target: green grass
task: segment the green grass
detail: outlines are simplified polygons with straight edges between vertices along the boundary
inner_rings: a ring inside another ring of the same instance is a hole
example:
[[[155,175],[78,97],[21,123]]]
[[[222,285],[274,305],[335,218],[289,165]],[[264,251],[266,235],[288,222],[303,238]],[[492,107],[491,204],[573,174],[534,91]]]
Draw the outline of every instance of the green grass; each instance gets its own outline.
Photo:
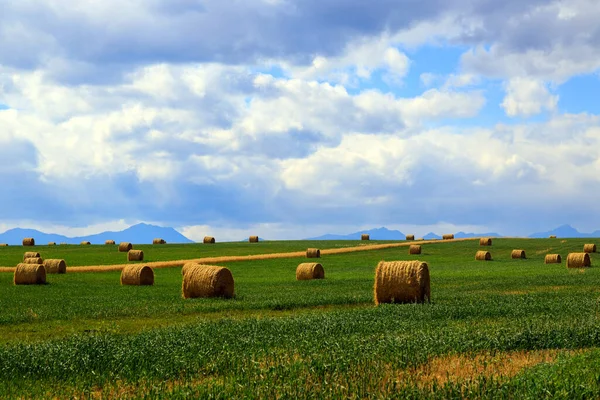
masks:
[[[421,255],[409,257],[405,248],[322,256],[326,280],[295,282],[294,269],[303,259],[288,259],[224,263],[233,273],[236,284],[236,298],[182,300],[180,268],[156,269],[153,287],[120,287],[118,272],[49,275],[48,286],[12,286],[12,274],[0,273],[0,397],[72,397],[89,396],[149,398],[304,398],[309,397],[346,398],[382,397],[393,398],[587,398],[600,396],[600,290],[600,268],[569,270],[562,264],[544,265],[545,252],[560,253],[565,260],[568,252],[580,251],[589,239],[549,240],[494,239],[491,263],[473,260],[479,244],[474,241],[425,245]],[[427,364],[429,359],[449,354],[469,354],[541,349],[591,349],[583,354],[564,355],[555,362],[537,365],[511,376],[475,376],[463,381],[450,381],[440,385],[419,386],[418,377],[406,378],[406,371]],[[378,260],[420,259],[430,263],[432,304],[372,306],[373,274]],[[270,252],[297,251],[312,246],[328,248],[357,242],[268,242],[259,244],[173,245],[173,256],[168,257],[171,244],[156,250],[162,260],[185,258],[197,248],[215,255],[248,254],[260,246]],[[97,265],[103,246],[71,246],[79,265]],[[509,252],[515,248],[526,249],[528,260],[512,260]],[[592,255],[592,264],[600,266],[600,257]]]

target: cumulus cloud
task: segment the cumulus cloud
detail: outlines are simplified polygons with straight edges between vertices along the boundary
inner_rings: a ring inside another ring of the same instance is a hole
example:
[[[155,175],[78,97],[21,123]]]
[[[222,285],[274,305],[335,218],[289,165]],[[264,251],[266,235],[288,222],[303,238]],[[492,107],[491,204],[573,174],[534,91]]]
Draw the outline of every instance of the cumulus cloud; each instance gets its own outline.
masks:
[[[539,81],[525,78],[513,78],[505,85],[506,95],[501,105],[504,109],[507,115],[511,117],[520,116],[531,116],[539,113],[545,110],[554,111],[557,105],[559,97],[551,94],[545,84]]]

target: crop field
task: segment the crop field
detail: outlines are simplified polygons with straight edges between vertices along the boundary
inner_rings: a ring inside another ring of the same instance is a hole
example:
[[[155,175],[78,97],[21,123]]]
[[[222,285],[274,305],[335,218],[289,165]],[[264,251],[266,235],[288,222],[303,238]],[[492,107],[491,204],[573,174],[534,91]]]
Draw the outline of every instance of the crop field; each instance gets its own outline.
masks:
[[[295,269],[304,257],[226,262],[216,264],[229,268],[235,280],[235,298],[183,299],[181,295],[181,267],[154,269],[154,286],[120,286],[120,271],[51,274],[46,285],[13,286],[13,273],[0,272],[0,398],[465,398],[599,398],[600,390],[600,256],[592,253],[592,268],[566,269],[566,257],[569,252],[582,252],[584,243],[599,243],[594,239],[558,239],[493,239],[493,246],[480,247],[478,240],[423,243],[421,255],[408,255],[408,246],[321,256],[319,260],[325,270],[325,280],[295,281]],[[419,260],[428,262],[431,280],[431,304],[373,304],[374,269],[381,260]],[[204,257],[304,251],[309,247],[327,249],[362,245],[361,241],[276,242],[173,245],[134,245],[145,252],[145,262],[190,259]],[[126,253],[118,253],[116,246],[95,245],[89,246],[0,247],[0,266],[13,267],[22,259],[23,251],[36,250],[45,258],[64,258],[69,266],[126,264]],[[561,264],[543,264],[547,253],[559,253],[563,259]],[[477,250],[490,250],[493,261],[475,261]],[[527,259],[511,259],[512,249],[525,249]]]

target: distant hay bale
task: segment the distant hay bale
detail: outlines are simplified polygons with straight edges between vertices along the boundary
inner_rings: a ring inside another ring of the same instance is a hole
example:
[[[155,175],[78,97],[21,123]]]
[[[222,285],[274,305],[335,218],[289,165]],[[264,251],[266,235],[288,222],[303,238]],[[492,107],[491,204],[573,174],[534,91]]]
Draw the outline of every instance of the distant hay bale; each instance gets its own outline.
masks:
[[[119,244],[118,251],[121,252],[126,252],[130,251],[133,247],[131,243],[129,242],[122,242]]]
[[[526,255],[524,250],[516,249],[511,251],[511,258],[514,259],[525,259],[526,257]]]
[[[320,258],[320,250],[315,248],[308,248],[306,253],[306,257],[309,258]]]
[[[114,240],[106,240],[105,243],[105,245],[114,245],[116,244]]]
[[[567,259],[567,268],[572,268],[591,267],[591,260],[589,254],[584,252],[585,253],[569,253]]]
[[[367,241],[370,240],[370,235],[368,234],[361,234],[361,240]]]
[[[252,243],[258,243],[259,241],[259,237],[257,236],[250,236],[249,238],[249,242]]]
[[[214,244],[215,242],[215,238],[210,236],[205,236],[203,240],[203,243],[206,244]]]
[[[549,238],[554,239],[558,237],[555,235],[550,235]]]
[[[43,264],[46,270],[46,273],[51,274],[62,274],[66,273],[67,266],[65,261],[62,259],[47,259],[45,260],[44,260]]]
[[[142,250],[129,250],[128,253],[128,261],[143,261],[143,259],[144,255]]]
[[[194,265],[188,267],[183,275],[182,288],[182,295],[184,299],[204,297],[220,297],[231,298],[234,294],[234,280],[230,270],[224,267],[205,265]]]
[[[413,235],[406,235],[405,239],[408,241],[412,241],[415,240],[415,236]]]
[[[425,239],[423,238],[418,238],[415,240],[419,241],[423,241]]]
[[[161,244],[166,244],[166,241],[164,239],[160,238],[156,238],[152,240],[154,245]]]
[[[14,277],[13,281],[15,285],[40,284],[46,284],[46,271],[44,266],[39,264],[28,264],[20,263],[15,267]]]
[[[50,242],[49,241],[48,246],[56,246],[56,242]]]
[[[560,254],[547,254],[545,257],[545,264],[561,263],[562,261]]]
[[[430,280],[429,271],[427,263],[419,261],[393,261],[389,262],[381,261],[378,265],[375,273],[374,296],[375,304],[386,303],[424,303],[426,298],[430,302]]]
[[[492,260],[491,253],[488,251],[477,251],[476,253],[475,260],[484,261],[488,261]]]
[[[22,242],[22,245],[25,246],[33,246],[35,245],[35,241],[34,238],[24,238]]]
[[[91,245],[91,242],[87,241],[83,241],[79,244],[82,245]]]
[[[297,266],[296,272],[296,279],[299,280],[325,279],[325,275],[324,270],[320,263],[302,263]]]
[[[595,253],[596,251],[596,245],[594,244],[584,244],[584,252],[587,253]]]
[[[40,257],[40,253],[38,252],[25,252],[23,256],[23,260],[27,259],[28,258]]]
[[[442,237],[443,240],[449,240],[454,239],[454,234],[444,234]]]
[[[409,248],[409,254],[414,255],[421,254],[421,245],[410,245]]]
[[[154,274],[153,269],[148,266],[142,265],[129,265],[124,268],[121,273],[120,281],[121,285],[133,285],[137,286],[144,285],[154,285]]]
[[[0,247],[8,247],[8,244],[4,243],[0,243]]]
[[[40,257],[27,257],[29,258],[25,258],[23,261],[24,264],[43,264],[43,259]]]
[[[490,238],[480,238],[479,245],[482,246],[491,246],[492,244],[492,239]]]

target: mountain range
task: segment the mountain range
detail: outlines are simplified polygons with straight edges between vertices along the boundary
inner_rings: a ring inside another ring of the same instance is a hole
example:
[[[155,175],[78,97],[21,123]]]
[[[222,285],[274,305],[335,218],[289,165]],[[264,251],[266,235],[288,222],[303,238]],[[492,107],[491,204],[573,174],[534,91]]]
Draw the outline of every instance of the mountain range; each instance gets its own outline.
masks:
[[[307,240],[360,240],[362,234],[369,234],[371,240],[405,240],[406,236],[405,234],[397,230],[390,230],[384,227],[360,231],[345,235],[341,234],[326,234],[321,236],[304,239]],[[455,234],[455,238],[466,238],[486,236],[487,237],[498,237],[502,235],[495,233],[473,233],[457,232]],[[431,232],[423,236],[423,238],[428,240],[433,239],[441,239],[442,237],[432,232]]]
[[[546,238],[551,235],[555,235],[560,238],[572,238],[576,237],[579,238],[596,237],[600,237],[600,230],[597,230],[591,233],[583,233],[578,231],[570,225],[566,224],[553,229],[552,231],[534,233],[529,236],[531,238]]]

